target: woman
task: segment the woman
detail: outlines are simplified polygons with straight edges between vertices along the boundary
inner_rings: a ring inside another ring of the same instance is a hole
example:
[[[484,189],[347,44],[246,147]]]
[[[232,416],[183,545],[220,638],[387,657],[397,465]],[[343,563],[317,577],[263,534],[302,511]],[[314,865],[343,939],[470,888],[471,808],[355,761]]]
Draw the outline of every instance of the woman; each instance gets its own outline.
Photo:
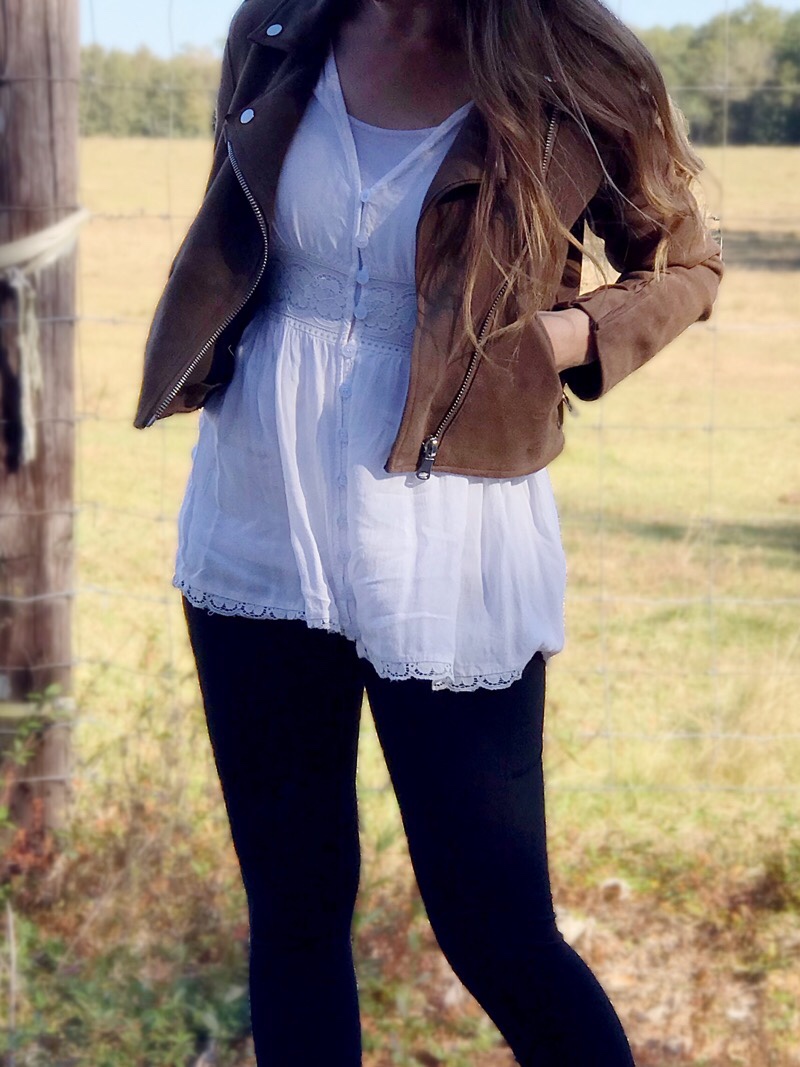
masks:
[[[673,115],[660,75],[642,44],[596,0],[248,0],[236,14],[226,46],[217,111],[215,159],[202,206],[176,258],[149,336],[137,426],[203,406],[194,466],[181,513],[177,569],[212,743],[249,904],[251,1013],[258,1062],[266,1067],[350,1067],[361,1062],[361,1036],[350,933],[360,865],[355,776],[360,707],[365,688],[402,814],[414,871],[436,937],[449,962],[527,1067],[616,1067],[634,1062],[621,1023],[598,981],[556,928],[548,874],[541,756],[546,662],[563,644],[564,559],[546,466],[563,448],[564,385],[586,401],[601,396],[695,321],[709,316],[721,273],[719,249],[708,236],[688,184],[700,167]],[[601,236],[619,279],[579,296],[584,224]]]

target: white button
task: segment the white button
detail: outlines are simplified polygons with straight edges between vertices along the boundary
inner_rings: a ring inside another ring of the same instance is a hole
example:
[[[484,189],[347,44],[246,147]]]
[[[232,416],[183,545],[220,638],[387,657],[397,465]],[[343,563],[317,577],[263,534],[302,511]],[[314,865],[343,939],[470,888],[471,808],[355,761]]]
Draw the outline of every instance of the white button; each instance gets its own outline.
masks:
[[[344,398],[350,397],[352,390],[350,383],[345,383],[341,385],[339,390],[340,394]]]
[[[361,192],[360,197],[361,202],[365,204],[369,202],[371,194],[371,190],[367,189]]]
[[[272,24],[267,28],[266,32],[267,36],[272,37],[278,36],[283,30],[283,26],[280,24]]]
[[[355,245],[360,249],[365,249],[369,243],[369,239],[366,235],[360,234],[355,238]]]
[[[356,275],[356,280],[359,284],[364,285],[368,283],[370,279],[370,274],[369,269],[366,265],[362,265]]]
[[[357,320],[363,320],[367,317],[368,311],[366,306],[362,300],[354,309],[354,315]]]
[[[343,473],[338,476],[337,480],[339,487],[345,487],[347,484],[347,476]]]
[[[247,108],[242,112],[240,117],[240,121],[244,124],[251,122],[254,117],[254,110],[251,108]]]
[[[354,356],[357,350],[357,345],[352,341],[343,345],[342,348],[343,353],[348,357]]]

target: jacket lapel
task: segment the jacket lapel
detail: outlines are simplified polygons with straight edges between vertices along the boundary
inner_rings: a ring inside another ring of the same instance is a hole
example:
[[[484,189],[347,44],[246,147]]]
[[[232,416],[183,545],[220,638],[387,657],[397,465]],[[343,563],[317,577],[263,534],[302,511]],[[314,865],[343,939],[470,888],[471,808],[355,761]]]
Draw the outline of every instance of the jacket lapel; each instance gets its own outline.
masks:
[[[234,99],[225,121],[225,134],[250,191],[267,219],[272,219],[279,177],[286,154],[312,95],[334,35],[337,5],[330,0],[318,0],[311,4],[293,0],[281,0],[247,37],[252,44],[240,74]]]
[[[286,154],[302,118],[313,91],[321,66],[316,70],[306,65],[298,66],[292,63],[290,56],[281,64],[267,89],[260,95],[242,104],[227,117],[225,129],[227,140],[249,189],[267,220],[272,218],[280,174]]]
[[[480,184],[485,164],[487,137],[485,122],[477,109],[473,107],[468,114],[453,143],[441,163],[430,185],[423,202],[421,214],[424,214],[429,205],[439,196],[448,190],[466,184]]]

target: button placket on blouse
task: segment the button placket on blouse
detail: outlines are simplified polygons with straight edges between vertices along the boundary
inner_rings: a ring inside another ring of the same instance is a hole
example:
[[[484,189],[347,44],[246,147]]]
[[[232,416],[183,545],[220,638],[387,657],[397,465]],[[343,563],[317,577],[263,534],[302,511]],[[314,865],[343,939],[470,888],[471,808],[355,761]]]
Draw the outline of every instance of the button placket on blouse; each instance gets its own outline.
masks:
[[[347,340],[341,345],[342,361],[339,391],[339,472],[337,478],[337,488],[338,512],[336,522],[338,533],[337,553],[341,567],[341,576],[346,595],[346,605],[340,605],[340,611],[345,621],[349,621],[349,615],[354,607],[352,594],[348,587],[347,570],[350,555],[348,541],[349,522],[347,512],[347,469],[349,401],[352,394],[352,382],[353,366],[358,350],[359,325],[366,319],[368,312],[364,297],[364,288],[369,280],[369,270],[364,261],[363,252],[369,244],[366,211],[370,198],[369,191],[365,190],[359,195],[359,208],[357,212],[358,232],[355,238],[356,254],[355,270],[352,274],[354,286],[352,302],[352,315],[347,334]]]

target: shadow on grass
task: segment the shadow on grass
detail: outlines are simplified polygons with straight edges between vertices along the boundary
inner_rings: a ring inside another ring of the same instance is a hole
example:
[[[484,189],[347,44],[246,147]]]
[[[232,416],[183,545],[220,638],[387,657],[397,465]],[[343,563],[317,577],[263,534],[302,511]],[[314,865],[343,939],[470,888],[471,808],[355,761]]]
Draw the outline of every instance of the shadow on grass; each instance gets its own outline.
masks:
[[[760,524],[712,522],[707,530],[703,524],[689,524],[653,521],[645,522],[619,517],[604,516],[602,525],[606,532],[612,534],[626,534],[646,540],[669,542],[699,541],[708,538],[712,544],[750,549],[761,549],[774,554],[771,558],[767,555],[763,562],[768,566],[795,567],[800,566],[800,523],[782,522],[771,524]],[[564,525],[568,526],[577,516],[569,515],[564,518]]]
[[[789,562],[796,566],[800,561],[800,523],[778,523],[769,525],[740,523],[716,523],[711,524],[707,534],[713,544],[732,545],[747,548],[758,548],[799,558],[789,561],[785,560],[777,561],[784,565]],[[620,528],[636,536],[664,541],[680,541],[690,537],[704,536],[703,527],[669,523],[622,522]]]
[[[800,242],[796,233],[743,230],[725,230],[723,234],[724,250],[724,257],[727,264],[754,270],[765,270],[784,271],[800,270]]]

